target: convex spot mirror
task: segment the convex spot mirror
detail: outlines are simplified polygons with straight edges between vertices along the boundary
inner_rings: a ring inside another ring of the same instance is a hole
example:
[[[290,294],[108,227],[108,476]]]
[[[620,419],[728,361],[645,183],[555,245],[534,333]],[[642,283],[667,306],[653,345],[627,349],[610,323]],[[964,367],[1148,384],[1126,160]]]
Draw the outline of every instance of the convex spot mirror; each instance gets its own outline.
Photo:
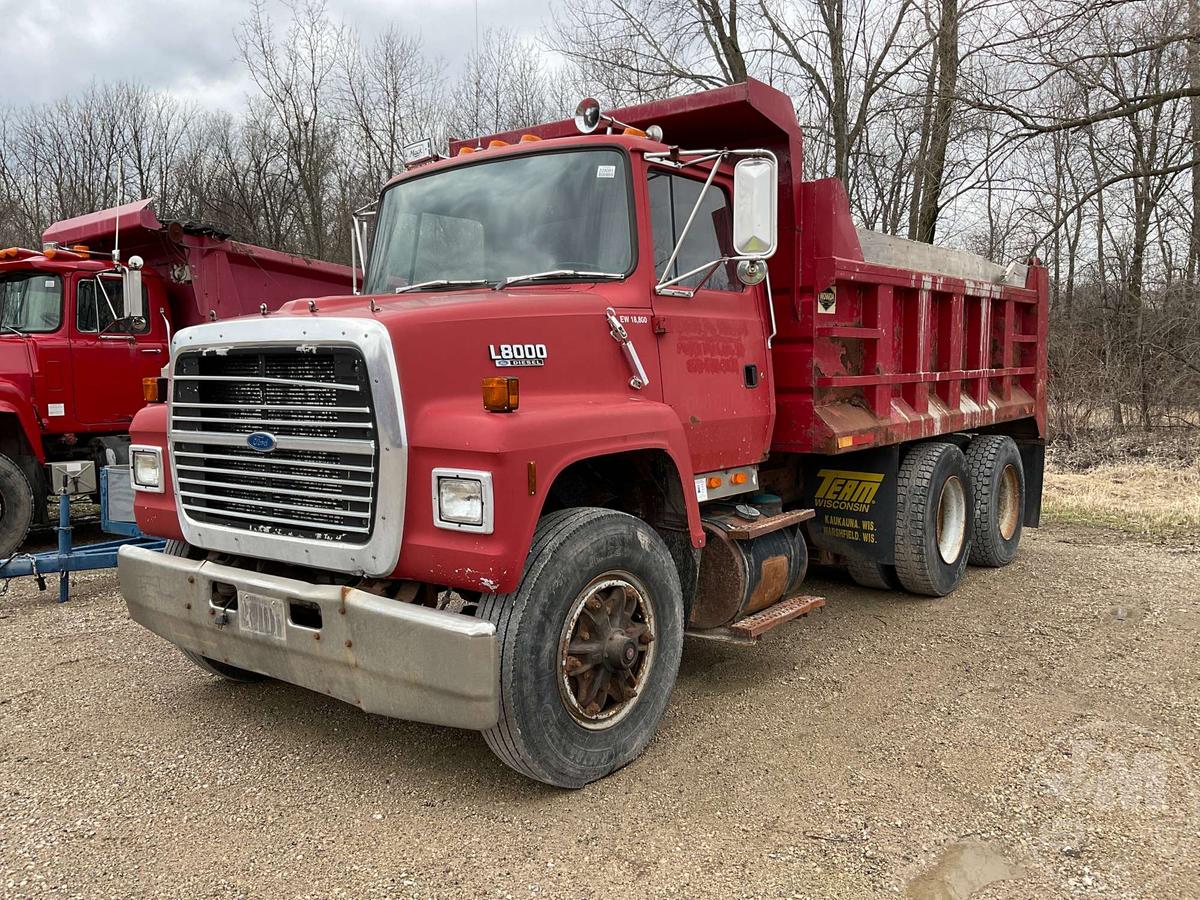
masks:
[[[142,289],[142,272],[143,260],[137,256],[132,256],[122,274],[124,300],[126,317],[133,319],[141,319],[145,317]]]
[[[767,157],[753,157],[740,160],[734,168],[734,198],[733,237],[734,251],[737,256],[755,259],[769,259],[777,249],[778,216],[777,211],[777,166],[775,160]]]
[[[600,104],[596,99],[590,97],[581,100],[576,109],[574,119],[577,130],[583,134],[592,134],[599,126],[602,118]]]

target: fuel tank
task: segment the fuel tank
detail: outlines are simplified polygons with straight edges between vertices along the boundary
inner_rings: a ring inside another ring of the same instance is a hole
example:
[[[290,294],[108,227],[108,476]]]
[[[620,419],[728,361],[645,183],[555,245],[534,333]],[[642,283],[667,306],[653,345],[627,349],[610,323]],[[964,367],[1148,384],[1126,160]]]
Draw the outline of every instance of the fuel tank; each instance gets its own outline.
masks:
[[[749,539],[735,539],[731,534],[739,520],[738,514],[719,513],[702,518],[707,542],[702,554],[697,591],[689,625],[696,629],[718,628],[760,611],[797,591],[806,574],[808,563],[807,547],[799,526],[790,526]]]

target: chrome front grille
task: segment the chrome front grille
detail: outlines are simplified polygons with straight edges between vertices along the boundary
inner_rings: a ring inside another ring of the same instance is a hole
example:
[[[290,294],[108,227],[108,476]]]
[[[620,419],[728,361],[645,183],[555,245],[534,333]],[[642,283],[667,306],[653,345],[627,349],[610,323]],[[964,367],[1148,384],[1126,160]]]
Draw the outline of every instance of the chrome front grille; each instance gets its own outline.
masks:
[[[356,347],[316,344],[280,347],[230,347],[189,350],[178,353],[174,365],[171,416],[171,448],[178,496],[185,515],[199,525],[217,525],[257,534],[280,535],[327,543],[365,544],[374,528],[378,441],[371,386],[363,356]],[[274,445],[268,452],[255,449],[247,440],[253,434]]]

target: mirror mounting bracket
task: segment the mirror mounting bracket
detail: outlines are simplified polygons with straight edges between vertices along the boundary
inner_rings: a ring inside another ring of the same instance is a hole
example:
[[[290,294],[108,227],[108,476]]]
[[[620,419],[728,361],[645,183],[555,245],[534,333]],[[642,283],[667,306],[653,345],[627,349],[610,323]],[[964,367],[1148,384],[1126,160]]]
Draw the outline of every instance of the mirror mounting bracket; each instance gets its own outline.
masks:
[[[360,294],[358,277],[359,265],[361,263],[363,279],[363,286],[365,290],[366,266],[366,253],[365,249],[368,220],[376,215],[379,201],[375,200],[354,211],[352,215],[351,230],[352,255],[351,260],[352,292],[355,296]]]
[[[736,255],[720,258],[673,278],[665,277],[674,264],[705,197],[722,163],[730,156],[742,159],[765,159],[770,161],[777,171],[778,165],[774,152],[763,148],[733,149],[728,148],[688,150],[673,146],[664,151],[645,153],[645,159],[680,169],[712,160],[712,166],[667,262],[664,267],[664,275],[655,286],[655,293],[662,295],[692,297],[696,290],[673,287],[677,283],[706,270],[705,282],[720,264],[731,262],[762,261],[774,253],[774,246],[768,254],[750,255]]]

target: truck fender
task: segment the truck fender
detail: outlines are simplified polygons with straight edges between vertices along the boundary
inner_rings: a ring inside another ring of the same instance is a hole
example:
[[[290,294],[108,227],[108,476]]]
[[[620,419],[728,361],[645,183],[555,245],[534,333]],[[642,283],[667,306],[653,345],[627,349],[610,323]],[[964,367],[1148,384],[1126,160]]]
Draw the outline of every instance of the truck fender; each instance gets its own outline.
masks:
[[[17,433],[22,436],[29,452],[39,465],[45,463],[46,459],[41,440],[41,431],[33,408],[28,398],[22,395],[14,385],[0,382],[0,415],[11,416],[15,419]]]
[[[175,502],[168,450],[168,407],[163,402],[145,406],[135,414],[130,427],[131,445],[154,446],[162,449],[164,489],[162,493],[135,490],[134,499],[135,521],[144,534],[171,540],[183,540],[183,535]]]
[[[622,397],[610,399],[563,397],[547,399],[511,414],[495,414],[465,409],[459,400],[430,404],[410,418],[409,494],[401,554],[396,576],[476,590],[512,590],[518,582],[533,535],[551,488],[562,473],[577,463],[641,451],[659,451],[671,464],[684,507],[688,540],[694,550],[705,544],[683,428],[674,410],[662,403]],[[493,472],[496,489],[496,530],[485,538],[434,528],[429,511],[430,471],[441,466]]]

